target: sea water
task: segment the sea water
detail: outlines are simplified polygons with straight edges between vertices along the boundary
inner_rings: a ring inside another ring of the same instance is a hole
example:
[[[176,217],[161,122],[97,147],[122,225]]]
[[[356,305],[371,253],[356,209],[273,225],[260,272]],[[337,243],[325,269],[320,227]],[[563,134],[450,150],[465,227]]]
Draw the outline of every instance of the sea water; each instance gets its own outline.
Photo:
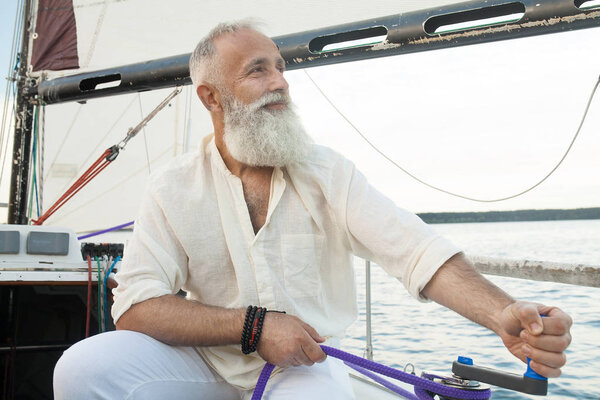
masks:
[[[372,324],[374,360],[398,368],[403,368],[408,363],[413,363],[418,374],[423,370],[450,374],[452,362],[459,355],[469,356],[478,364],[518,374],[525,372],[525,365],[509,353],[495,334],[434,303],[421,303],[409,296],[401,283],[390,277],[378,266],[372,264]],[[469,254],[484,256],[600,265],[600,220],[573,221],[511,222],[431,225],[434,229],[452,241]],[[550,379],[547,398],[553,400],[576,399],[600,399],[600,288],[487,276],[490,280],[518,299],[535,301],[559,307],[573,317],[572,342],[566,353],[568,361],[560,378]],[[359,295],[360,317],[348,330],[341,348],[362,356],[365,348],[364,277],[364,261],[357,259],[355,266]],[[492,399],[534,399],[538,397],[501,389],[493,388]]]

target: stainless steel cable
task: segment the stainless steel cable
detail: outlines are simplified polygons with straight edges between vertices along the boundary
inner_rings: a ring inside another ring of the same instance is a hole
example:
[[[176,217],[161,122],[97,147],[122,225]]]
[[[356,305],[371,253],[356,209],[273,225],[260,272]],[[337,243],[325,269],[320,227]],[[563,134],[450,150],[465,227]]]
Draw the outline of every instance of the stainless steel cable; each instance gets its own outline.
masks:
[[[13,35],[9,59],[9,63],[7,75],[7,84],[5,88],[5,92],[0,131],[0,186],[4,175],[4,168],[7,161],[10,138],[8,136],[9,129],[7,129],[7,125],[10,125],[13,118],[16,104],[14,104],[15,100],[13,97],[13,105],[10,109],[10,113],[8,113],[8,109],[11,99],[12,90],[16,81],[16,69],[14,65],[16,58],[19,39],[21,38],[23,25],[24,4],[24,0],[20,0],[17,4],[15,16],[15,20],[13,30]]]
[[[306,70],[303,70],[306,75],[325,99],[332,107],[362,138],[370,146],[378,153],[392,164],[410,177],[422,184],[430,188],[447,194],[456,197],[472,201],[487,203],[504,201],[518,197],[533,190],[545,181],[555,172],[565,159],[569,153],[580,132],[597,89],[600,83],[600,76],[596,83],[590,95],[580,123],[566,151],[556,165],[541,179],[536,183],[526,189],[515,194],[499,198],[491,199],[479,199],[463,195],[449,191],[428,183],[413,174],[386,155],[365,136],[339,109],[330,99],[308,73]]]
[[[149,155],[147,139],[145,125],[144,125],[142,129],[143,137],[144,138],[145,150],[146,158],[148,170],[148,174],[152,173],[151,172],[150,162]],[[139,92],[138,93],[138,99],[140,114],[140,115],[143,120],[144,116],[143,109],[142,110],[141,96]]]

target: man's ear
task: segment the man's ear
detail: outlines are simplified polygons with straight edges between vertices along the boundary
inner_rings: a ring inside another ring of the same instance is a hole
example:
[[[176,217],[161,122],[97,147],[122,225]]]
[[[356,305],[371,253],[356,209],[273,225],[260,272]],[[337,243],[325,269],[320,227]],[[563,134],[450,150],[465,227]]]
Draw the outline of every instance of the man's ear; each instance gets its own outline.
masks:
[[[219,101],[220,99],[220,95],[212,85],[202,84],[197,87],[196,91],[197,95],[204,105],[206,109],[210,112],[222,111],[222,107]]]

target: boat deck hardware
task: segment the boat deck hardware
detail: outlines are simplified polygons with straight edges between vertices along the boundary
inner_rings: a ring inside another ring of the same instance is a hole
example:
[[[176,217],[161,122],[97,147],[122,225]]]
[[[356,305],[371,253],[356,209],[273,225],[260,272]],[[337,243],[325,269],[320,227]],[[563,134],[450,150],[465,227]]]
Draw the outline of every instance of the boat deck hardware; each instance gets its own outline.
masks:
[[[547,379],[536,374],[528,367],[526,373],[522,375],[506,372],[474,364],[470,358],[466,357],[459,357],[459,360],[453,362],[452,371],[456,376],[463,379],[481,381],[496,386],[533,395],[546,395],[548,383]]]

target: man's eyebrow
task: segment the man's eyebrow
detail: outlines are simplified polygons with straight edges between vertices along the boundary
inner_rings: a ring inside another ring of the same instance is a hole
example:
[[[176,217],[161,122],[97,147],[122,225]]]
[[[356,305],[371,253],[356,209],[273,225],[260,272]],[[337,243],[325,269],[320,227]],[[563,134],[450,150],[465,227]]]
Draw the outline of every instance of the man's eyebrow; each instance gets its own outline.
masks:
[[[267,64],[269,60],[268,59],[264,57],[259,57],[261,58],[256,58],[251,60],[245,65],[244,70],[247,70],[259,65]],[[282,57],[278,57],[276,60],[276,64],[280,64],[285,66],[285,61]]]

